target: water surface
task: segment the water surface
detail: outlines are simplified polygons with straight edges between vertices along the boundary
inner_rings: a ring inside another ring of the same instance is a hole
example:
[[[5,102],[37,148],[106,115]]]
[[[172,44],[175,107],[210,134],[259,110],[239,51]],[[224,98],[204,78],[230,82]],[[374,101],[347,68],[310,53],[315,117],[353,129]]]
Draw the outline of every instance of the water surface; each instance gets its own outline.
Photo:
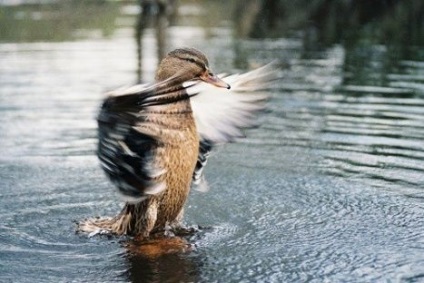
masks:
[[[214,152],[206,169],[210,190],[205,193],[193,191],[186,208],[186,224],[208,227],[190,240],[197,249],[189,253],[178,253],[151,259],[127,253],[125,239],[103,236],[89,238],[75,233],[74,221],[93,216],[114,215],[123,206],[100,168],[96,156],[96,113],[104,92],[122,85],[151,80],[158,61],[158,31],[148,26],[134,39],[138,8],[130,4],[105,8],[113,21],[100,20],[49,39],[6,36],[0,45],[0,181],[0,282],[68,282],[340,282],[371,282],[380,281],[421,282],[424,277],[424,54],[413,43],[400,50],[388,44],[360,42],[349,46],[337,42],[310,49],[299,34],[256,39],[234,36],[233,26],[223,19],[211,25],[202,12],[206,7],[186,3],[179,7],[182,16],[166,30],[166,50],[189,43],[207,53],[214,71],[238,71],[277,60],[281,67],[281,80],[270,94],[269,109],[259,117],[262,127],[247,131],[248,138],[219,148]],[[28,13],[27,9],[40,9],[23,5],[17,13]]]

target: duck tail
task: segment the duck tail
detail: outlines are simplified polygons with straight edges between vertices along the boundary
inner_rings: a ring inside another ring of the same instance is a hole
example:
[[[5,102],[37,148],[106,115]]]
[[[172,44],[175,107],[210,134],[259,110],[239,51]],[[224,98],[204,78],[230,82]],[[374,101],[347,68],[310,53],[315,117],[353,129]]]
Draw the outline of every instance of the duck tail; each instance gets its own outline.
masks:
[[[88,218],[78,222],[77,225],[77,232],[88,233],[90,237],[99,234],[127,235],[131,233],[131,219],[133,218],[131,212],[126,213],[125,208],[115,217],[98,217]]]
[[[135,204],[126,203],[121,212],[116,217],[98,217],[86,219],[77,223],[77,232],[88,233],[90,237],[99,234],[128,235],[138,235],[146,237],[148,236],[154,227],[156,221],[157,211],[157,203],[154,201],[149,203],[145,202],[142,202]]]

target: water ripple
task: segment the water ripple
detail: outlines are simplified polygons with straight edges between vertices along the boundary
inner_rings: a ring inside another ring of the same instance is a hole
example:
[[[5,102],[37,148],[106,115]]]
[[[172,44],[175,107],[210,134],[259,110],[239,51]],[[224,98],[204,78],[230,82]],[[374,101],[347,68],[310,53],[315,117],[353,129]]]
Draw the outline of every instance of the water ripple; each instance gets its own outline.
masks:
[[[0,268],[0,281],[41,282],[93,281],[212,282],[268,282],[419,281],[423,279],[424,215],[424,97],[423,62],[413,58],[402,60],[381,75],[368,70],[364,75],[348,63],[352,52],[340,45],[320,51],[302,50],[302,39],[242,40],[231,41],[231,28],[216,28],[206,31],[198,27],[174,26],[169,29],[170,46],[192,45],[201,47],[208,55],[215,70],[228,70],[268,62],[277,58],[283,67],[281,80],[273,91],[268,110],[259,118],[264,126],[247,131],[248,138],[222,148],[217,147],[205,171],[211,190],[205,194],[192,192],[186,211],[188,224],[207,227],[191,240],[198,249],[187,255],[178,254],[148,261],[128,254],[118,238],[89,237],[75,233],[74,221],[86,217],[115,215],[121,207],[95,156],[96,144],[96,113],[104,90],[136,81],[136,43],[129,28],[120,29],[115,36],[71,42],[0,44],[0,91],[0,145],[2,152],[0,159]],[[147,29],[144,38],[144,79],[152,78],[156,64],[154,31]],[[370,64],[381,66],[382,47],[370,46],[378,56],[371,58]]]

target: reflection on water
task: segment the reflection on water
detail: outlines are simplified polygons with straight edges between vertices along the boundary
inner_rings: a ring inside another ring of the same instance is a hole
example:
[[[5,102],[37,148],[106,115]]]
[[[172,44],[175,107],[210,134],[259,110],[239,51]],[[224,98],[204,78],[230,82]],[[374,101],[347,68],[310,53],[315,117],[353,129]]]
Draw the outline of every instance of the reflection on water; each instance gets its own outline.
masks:
[[[169,255],[151,259],[145,258],[139,255],[132,255],[128,256],[129,268],[127,272],[128,279],[132,282],[197,282],[198,275],[196,264],[194,259],[183,255],[183,256],[176,254],[171,254]]]
[[[261,9],[260,1],[243,1],[227,3],[181,1],[177,13],[138,14],[143,10],[134,2],[60,1],[50,5],[23,5],[0,7],[0,25],[12,28],[0,29],[0,145],[2,152],[0,159],[0,281],[29,282],[36,278],[43,282],[73,281],[188,282],[299,282],[365,282],[386,281],[419,282],[424,276],[424,206],[424,54],[422,50],[422,21],[418,23],[423,5],[417,1],[411,6],[395,1],[374,1],[387,4],[387,8],[365,15],[358,5],[350,17],[340,15],[353,1],[317,1],[303,9],[284,1],[272,1],[286,16],[272,14],[266,25],[256,26],[257,19],[271,10]],[[206,193],[193,192],[187,205],[187,223],[210,227],[191,240],[196,251],[148,258],[128,252],[125,239],[75,235],[72,221],[93,215],[114,215],[121,206],[99,167],[94,153],[96,146],[96,111],[104,91],[125,84],[151,80],[158,61],[168,49],[191,44],[207,52],[214,70],[230,71],[254,67],[276,59],[280,64],[282,78],[272,93],[268,111],[259,118],[263,126],[248,132],[249,138],[218,149],[211,158],[206,173],[211,189]],[[400,41],[401,36],[384,37],[406,26],[409,41]],[[400,20],[416,15],[413,21]],[[251,32],[252,25],[261,29]],[[399,21],[389,21],[390,15]]]
[[[159,2],[141,1],[140,8],[137,14],[137,22],[135,26],[135,36],[137,44],[137,58],[138,64],[137,75],[138,83],[142,83],[143,73],[143,50],[145,49],[143,45],[143,38],[144,30],[150,27],[155,29],[155,34],[158,64],[165,56],[167,51],[167,39],[166,28],[175,15],[177,7],[175,1],[169,1],[168,5],[164,4],[167,2]]]

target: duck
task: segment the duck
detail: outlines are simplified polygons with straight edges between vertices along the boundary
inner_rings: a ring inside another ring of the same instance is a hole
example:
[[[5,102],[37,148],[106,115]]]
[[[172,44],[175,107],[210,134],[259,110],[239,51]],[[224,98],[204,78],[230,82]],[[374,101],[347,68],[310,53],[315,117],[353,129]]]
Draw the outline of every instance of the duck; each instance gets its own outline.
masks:
[[[145,240],[156,234],[183,227],[184,206],[192,186],[202,187],[206,182],[202,171],[207,163],[210,152],[219,144],[233,142],[245,136],[243,130],[257,125],[257,113],[264,109],[268,95],[263,92],[275,78],[275,66],[268,65],[243,74],[227,75],[217,75],[211,70],[207,57],[199,50],[189,47],[182,47],[169,52],[159,64],[155,77],[155,82],[121,89],[108,93],[101,105],[97,119],[98,125],[98,145],[97,154],[102,169],[124,199],[125,204],[119,214],[113,217],[104,217],[88,218],[78,223],[77,231],[92,235],[101,233],[136,236]]]

